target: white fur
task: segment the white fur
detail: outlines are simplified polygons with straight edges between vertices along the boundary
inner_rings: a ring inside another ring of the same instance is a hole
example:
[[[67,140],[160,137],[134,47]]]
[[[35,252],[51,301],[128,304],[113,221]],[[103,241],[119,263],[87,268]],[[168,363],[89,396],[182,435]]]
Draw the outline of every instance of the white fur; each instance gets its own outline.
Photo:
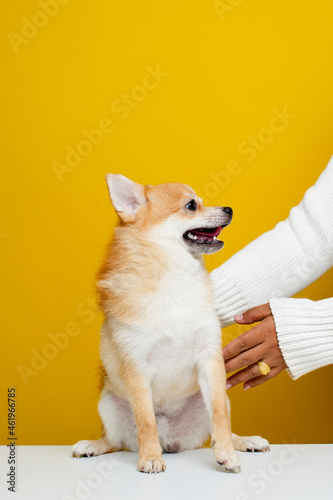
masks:
[[[116,211],[122,213],[126,213],[131,216],[134,217],[137,211],[146,201],[143,191],[143,187],[124,176],[119,174],[108,174],[106,177],[106,181],[108,186],[110,198]]]

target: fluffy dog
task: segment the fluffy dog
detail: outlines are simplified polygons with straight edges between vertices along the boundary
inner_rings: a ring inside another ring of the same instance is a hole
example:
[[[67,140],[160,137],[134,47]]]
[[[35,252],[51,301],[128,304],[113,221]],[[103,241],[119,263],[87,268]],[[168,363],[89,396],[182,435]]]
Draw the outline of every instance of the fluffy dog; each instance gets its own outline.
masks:
[[[142,186],[119,174],[108,174],[106,178],[112,203],[120,219],[107,252],[105,262],[99,273],[97,287],[105,319],[101,332],[100,353],[104,369],[103,386],[99,403],[99,412],[103,425],[103,437],[96,441],[79,441],[73,448],[73,456],[90,456],[125,449],[139,452],[138,470],[147,473],[164,471],[166,466],[161,452],[171,453],[201,447],[210,435],[215,459],[225,471],[240,472],[240,463],[236,450],[265,451],[269,449],[268,441],[258,436],[240,437],[231,433],[225,371],[222,355],[220,326],[214,307],[210,280],[203,263],[202,254],[213,254],[224,246],[217,238],[222,229],[232,221],[232,209],[228,207],[206,207],[189,186],[176,183]]]

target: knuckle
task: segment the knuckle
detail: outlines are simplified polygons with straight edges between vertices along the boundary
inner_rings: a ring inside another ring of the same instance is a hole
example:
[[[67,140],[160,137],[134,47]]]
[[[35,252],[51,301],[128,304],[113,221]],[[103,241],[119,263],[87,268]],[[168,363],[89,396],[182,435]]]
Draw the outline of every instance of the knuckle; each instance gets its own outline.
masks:
[[[240,357],[240,361],[242,365],[243,366],[248,366],[249,364],[249,360],[247,356],[242,356]]]
[[[240,350],[244,350],[246,349],[248,344],[246,339],[244,338],[240,338],[239,341],[239,348]]]
[[[252,377],[256,377],[260,375],[260,373],[257,367],[252,367],[250,370],[250,374]]]
[[[267,340],[272,348],[276,348],[278,346],[278,342],[276,332],[272,328],[268,327],[267,329],[265,324],[265,331]]]

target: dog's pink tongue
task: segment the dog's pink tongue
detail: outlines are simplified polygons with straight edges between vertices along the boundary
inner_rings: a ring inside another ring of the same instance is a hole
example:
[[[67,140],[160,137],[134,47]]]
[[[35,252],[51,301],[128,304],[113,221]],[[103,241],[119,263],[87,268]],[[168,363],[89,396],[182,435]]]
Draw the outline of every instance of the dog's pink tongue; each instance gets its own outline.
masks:
[[[215,231],[207,232],[206,232],[203,230],[191,230],[191,233],[197,236],[198,237],[207,237],[212,238],[217,237],[220,233],[222,229],[222,227],[219,227],[215,228]]]

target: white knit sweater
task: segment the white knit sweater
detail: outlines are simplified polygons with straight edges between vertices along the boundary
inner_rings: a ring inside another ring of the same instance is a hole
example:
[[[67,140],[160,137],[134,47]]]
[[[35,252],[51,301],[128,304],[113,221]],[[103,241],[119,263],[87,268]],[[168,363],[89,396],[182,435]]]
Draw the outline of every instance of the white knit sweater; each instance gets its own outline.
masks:
[[[333,156],[328,165],[315,184],[306,193],[301,203],[290,211],[289,217],[270,231],[263,234],[240,251],[211,273],[215,295],[215,303],[222,327],[231,324],[235,315],[255,306],[269,302],[275,323],[279,344],[290,374],[293,379],[322,366],[333,363],[333,298],[317,301],[289,298],[306,287],[327,271],[333,264]]]

